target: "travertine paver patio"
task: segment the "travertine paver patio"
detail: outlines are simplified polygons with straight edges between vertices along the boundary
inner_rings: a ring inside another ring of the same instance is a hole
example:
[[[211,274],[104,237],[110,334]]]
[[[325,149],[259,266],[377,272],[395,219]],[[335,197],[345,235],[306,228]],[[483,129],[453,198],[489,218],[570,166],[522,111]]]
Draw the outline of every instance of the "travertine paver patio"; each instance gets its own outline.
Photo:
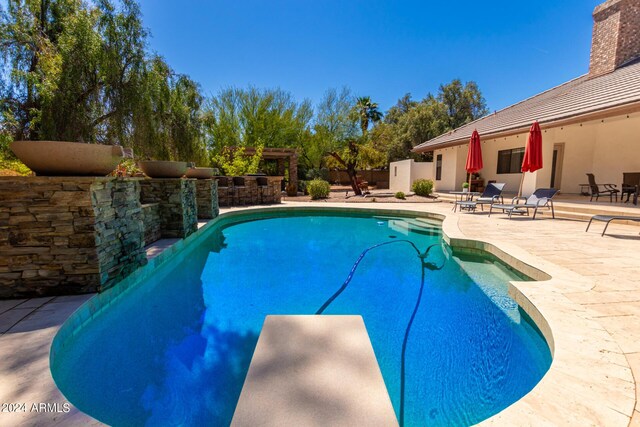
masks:
[[[546,393],[548,404],[539,406],[519,403],[520,412],[506,410],[505,420],[520,425],[524,419],[509,418],[509,414],[521,414],[528,411],[542,425],[554,425],[555,415],[574,420],[574,425],[581,425],[582,416],[599,420],[601,425],[626,425],[637,399],[632,391],[637,390],[633,377],[640,378],[640,267],[637,262],[640,245],[639,227],[611,224],[606,237],[600,237],[598,225],[588,233],[584,232],[585,222],[549,219],[547,214],[533,222],[526,217],[509,220],[503,215],[452,213],[450,204],[366,204],[359,207],[427,211],[450,216],[445,223],[445,233],[495,243],[518,258],[527,258],[531,253],[537,264],[552,275],[556,272],[570,278],[560,283],[552,281],[522,288],[536,301],[543,301],[545,308],[540,310],[549,318],[555,338],[567,337],[592,350],[582,359],[575,359],[575,366],[562,366],[577,376],[556,374],[556,378],[565,378],[562,386],[574,398],[561,414],[555,402],[568,395],[560,389]],[[53,383],[48,366],[48,350],[52,339],[62,322],[85,297],[65,297],[14,302],[0,301],[0,326],[11,323],[10,330],[0,330],[0,402],[42,402],[65,402]],[[18,416],[0,413],[0,425],[59,425],[86,424],[90,419],[73,410],[69,413],[34,413]],[[573,392],[575,383],[587,376],[605,378],[609,388],[608,394],[602,395],[596,389],[591,396],[582,389]],[[559,293],[581,309],[570,311],[573,321],[565,325],[551,322],[564,316],[562,305],[554,303]],[[607,372],[591,368],[593,353],[597,354],[599,366],[606,362]],[[572,335],[572,330],[587,329],[593,333],[587,338]],[[589,402],[606,401],[606,411],[598,412]],[[312,203],[313,206],[338,206],[357,208],[352,204]],[[635,409],[631,425],[640,425],[640,413]],[[557,360],[562,360],[565,354],[557,354]],[[286,202],[293,207],[301,203]]]

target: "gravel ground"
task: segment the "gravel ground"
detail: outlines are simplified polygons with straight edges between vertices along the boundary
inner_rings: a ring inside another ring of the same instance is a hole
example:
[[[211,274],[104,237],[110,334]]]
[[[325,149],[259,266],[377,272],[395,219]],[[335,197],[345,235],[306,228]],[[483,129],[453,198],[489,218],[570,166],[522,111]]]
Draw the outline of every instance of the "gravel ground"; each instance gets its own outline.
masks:
[[[369,194],[362,196],[355,196],[353,190],[349,187],[340,187],[332,186],[330,194],[327,199],[313,200],[307,195],[303,196],[291,197],[283,195],[283,200],[294,201],[320,203],[331,202],[362,203],[439,203],[440,201],[435,197],[426,197],[418,196],[412,193],[406,194],[406,199],[402,200],[394,197],[395,192],[388,190],[371,190]]]

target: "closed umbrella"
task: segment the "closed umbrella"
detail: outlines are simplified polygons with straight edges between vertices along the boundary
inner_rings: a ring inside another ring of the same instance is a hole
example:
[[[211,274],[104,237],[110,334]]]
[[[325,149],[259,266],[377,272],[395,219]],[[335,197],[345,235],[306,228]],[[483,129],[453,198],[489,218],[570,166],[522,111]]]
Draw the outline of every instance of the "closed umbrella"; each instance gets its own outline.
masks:
[[[540,126],[536,120],[532,125],[527,139],[527,143],[525,148],[525,152],[521,169],[522,174],[518,197],[520,197],[522,193],[522,189],[524,178],[524,174],[527,172],[535,172],[543,167],[542,148],[542,136]]]
[[[480,137],[477,131],[478,130],[474,130],[471,137],[468,149],[468,152],[466,164],[466,170],[469,175],[469,185],[471,185],[471,174],[479,171],[483,168],[482,151],[481,153]]]

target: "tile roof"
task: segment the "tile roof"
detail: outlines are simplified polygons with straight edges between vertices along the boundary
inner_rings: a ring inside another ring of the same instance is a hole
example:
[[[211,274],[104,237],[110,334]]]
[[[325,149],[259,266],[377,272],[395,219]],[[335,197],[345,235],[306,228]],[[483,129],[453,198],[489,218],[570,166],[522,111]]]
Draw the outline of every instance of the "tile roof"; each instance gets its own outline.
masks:
[[[478,130],[482,138],[516,129],[527,128],[537,119],[541,125],[548,123],[592,113],[640,101],[640,57],[610,73],[592,78],[587,75],[582,76],[506,108],[460,127],[416,146],[412,151],[421,152],[430,151],[436,148],[468,142],[474,129]]]

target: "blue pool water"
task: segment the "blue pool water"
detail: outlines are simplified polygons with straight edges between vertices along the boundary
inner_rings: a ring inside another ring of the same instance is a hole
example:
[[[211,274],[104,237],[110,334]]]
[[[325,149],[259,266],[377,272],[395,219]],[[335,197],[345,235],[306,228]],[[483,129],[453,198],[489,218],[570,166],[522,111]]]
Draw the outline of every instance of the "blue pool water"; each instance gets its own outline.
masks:
[[[344,283],[364,250],[384,242],[395,242],[370,249],[360,261],[345,289],[324,309],[324,314],[362,314],[398,418],[406,425],[467,425],[476,423],[504,409],[530,391],[549,368],[552,359],[547,345],[533,324],[507,294],[507,280],[523,279],[500,263],[487,257],[457,254],[442,244],[441,227],[412,219],[365,216],[345,216],[336,213],[257,218],[238,223],[209,227],[200,244],[187,246],[177,257],[109,306],[69,339],[52,360],[53,378],[69,401],[95,418],[112,425],[229,425],[266,314],[315,314]],[[422,261],[408,239],[421,252],[432,246]]]

